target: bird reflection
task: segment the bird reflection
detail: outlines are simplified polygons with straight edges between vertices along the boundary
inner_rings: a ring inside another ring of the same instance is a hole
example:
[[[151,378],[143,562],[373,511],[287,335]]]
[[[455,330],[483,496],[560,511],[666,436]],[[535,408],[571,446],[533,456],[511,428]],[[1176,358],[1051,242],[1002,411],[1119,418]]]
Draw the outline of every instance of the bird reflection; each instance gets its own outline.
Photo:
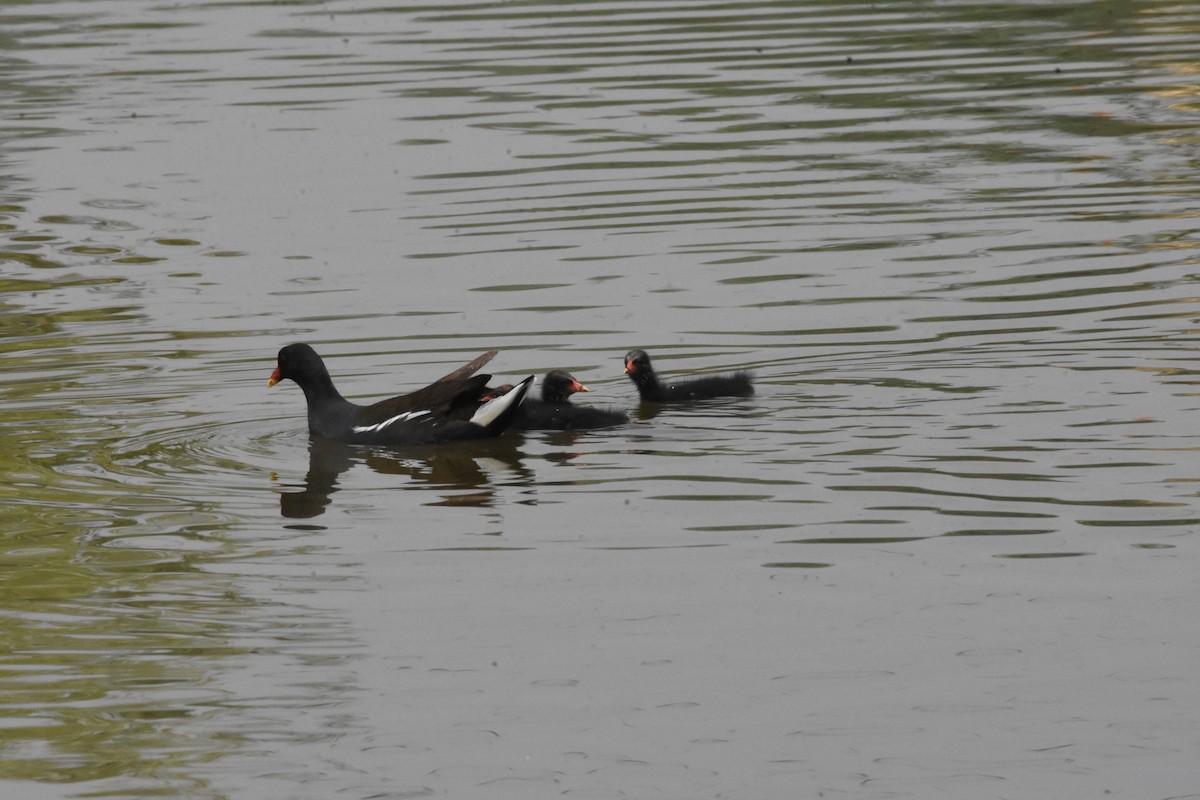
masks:
[[[662,413],[666,407],[662,403],[644,401],[640,403],[635,407],[634,412],[631,416],[635,419],[642,422],[651,421]]]
[[[337,490],[341,474],[358,464],[364,464],[380,474],[407,476],[417,482],[454,492],[429,505],[454,506],[486,506],[493,501],[496,492],[495,473],[507,473],[506,484],[532,484],[532,472],[522,464],[518,450],[519,437],[504,436],[494,439],[457,443],[452,447],[420,447],[397,451],[373,449],[339,443],[318,437],[309,437],[309,467],[300,491],[284,491],[280,493],[280,509],[282,517],[305,519],[323,515]]]

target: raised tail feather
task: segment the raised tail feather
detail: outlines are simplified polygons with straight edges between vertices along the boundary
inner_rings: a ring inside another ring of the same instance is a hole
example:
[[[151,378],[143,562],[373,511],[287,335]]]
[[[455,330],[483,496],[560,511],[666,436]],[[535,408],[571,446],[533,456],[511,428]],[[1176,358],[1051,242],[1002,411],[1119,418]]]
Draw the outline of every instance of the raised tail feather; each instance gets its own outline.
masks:
[[[506,429],[515,415],[534,377],[531,375],[516,385],[512,390],[481,405],[469,421],[480,426],[490,433],[497,434]]]

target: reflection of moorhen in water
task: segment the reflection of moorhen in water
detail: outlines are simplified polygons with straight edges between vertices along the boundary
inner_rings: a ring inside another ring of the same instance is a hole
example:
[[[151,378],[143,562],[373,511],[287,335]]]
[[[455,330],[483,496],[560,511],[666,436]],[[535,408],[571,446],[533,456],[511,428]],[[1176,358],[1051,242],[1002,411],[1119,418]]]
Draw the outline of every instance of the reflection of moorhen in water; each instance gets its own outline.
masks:
[[[355,463],[356,449],[348,445],[314,437],[309,440],[309,468],[305,477],[302,492],[283,491],[280,495],[280,509],[282,517],[303,519],[317,517],[324,512],[337,488],[338,477]]]
[[[652,366],[648,355],[643,350],[633,350],[625,355],[625,372],[634,383],[643,401],[662,402],[683,402],[710,398],[753,395],[753,373],[745,370],[727,374],[675,379],[664,382],[659,379]]]
[[[520,382],[509,393],[481,403],[481,396],[490,375],[470,375],[491,357],[487,354],[418,391],[362,407],[347,400],[338,392],[322,359],[308,344],[292,344],[281,349],[268,385],[272,386],[284,379],[291,379],[301,387],[306,397],[308,425],[311,434],[348,444],[397,445],[424,444],[498,436],[511,423],[532,380],[531,376]]]
[[[570,395],[577,392],[590,392],[588,388],[564,370],[551,370],[542,380],[541,399],[527,397],[522,404],[512,425],[513,429],[530,430],[583,430],[616,426],[629,422],[627,413],[614,409],[574,405],[570,400]]]
[[[465,490],[471,494],[442,495],[433,505],[487,505],[493,497],[495,480],[490,473],[499,469],[517,476],[515,483],[532,483],[532,474],[520,461],[516,440],[509,437],[467,443],[452,449],[425,447],[403,453],[353,446],[313,436],[309,443],[309,467],[301,491],[285,491],[280,494],[280,509],[282,517],[295,519],[316,517],[324,513],[337,489],[341,474],[357,464],[365,464],[377,473],[410,476],[414,481],[447,490]]]

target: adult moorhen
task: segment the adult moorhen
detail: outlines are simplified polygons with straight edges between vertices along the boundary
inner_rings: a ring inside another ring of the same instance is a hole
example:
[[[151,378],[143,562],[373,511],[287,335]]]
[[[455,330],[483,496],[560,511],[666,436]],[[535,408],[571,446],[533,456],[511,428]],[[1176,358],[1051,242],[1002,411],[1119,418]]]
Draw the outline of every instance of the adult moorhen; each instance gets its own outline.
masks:
[[[570,395],[577,392],[589,392],[588,388],[564,370],[555,369],[546,374],[542,381],[541,399],[527,398],[522,404],[512,425],[515,429],[532,430],[582,430],[609,427],[626,423],[630,420],[625,412],[615,409],[574,405],[570,400]]]
[[[663,383],[653,369],[649,356],[643,350],[633,350],[625,355],[625,373],[635,383],[642,401],[663,402],[678,402],[729,396],[747,396],[755,394],[752,384],[753,376],[752,371],[740,370],[729,374],[680,379]]]
[[[308,425],[310,434],[349,444],[397,445],[422,444],[496,436],[506,429],[512,421],[533,378],[529,376],[503,396],[481,403],[480,397],[489,375],[471,375],[495,354],[487,353],[420,390],[365,406],[349,402],[338,392],[321,357],[308,344],[291,344],[278,351],[277,365],[267,384],[272,387],[282,379],[291,379],[301,387],[306,396]]]

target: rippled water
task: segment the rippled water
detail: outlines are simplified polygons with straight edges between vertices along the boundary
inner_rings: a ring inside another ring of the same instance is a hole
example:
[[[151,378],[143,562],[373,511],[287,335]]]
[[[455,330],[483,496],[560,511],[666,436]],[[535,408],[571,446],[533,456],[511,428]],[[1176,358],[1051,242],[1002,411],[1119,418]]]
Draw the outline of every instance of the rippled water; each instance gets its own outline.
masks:
[[[1181,797],[1197,792],[1197,480],[1195,333],[1200,229],[1200,11],[1150,3],[447,3],[427,5],[358,2],[165,4],[95,1],[5,4],[0,11],[0,343],[6,375],[1,387],[0,784],[23,797],[690,797]],[[589,434],[539,433],[446,449],[390,452],[309,442],[298,389],[265,386],[277,348],[291,340],[314,343],[348,396],[371,399],[418,387],[489,348],[498,378],[567,367],[594,390],[583,402],[631,408],[631,425]],[[643,346],[664,373],[756,369],[758,395],[688,407],[638,408],[620,355]]]

